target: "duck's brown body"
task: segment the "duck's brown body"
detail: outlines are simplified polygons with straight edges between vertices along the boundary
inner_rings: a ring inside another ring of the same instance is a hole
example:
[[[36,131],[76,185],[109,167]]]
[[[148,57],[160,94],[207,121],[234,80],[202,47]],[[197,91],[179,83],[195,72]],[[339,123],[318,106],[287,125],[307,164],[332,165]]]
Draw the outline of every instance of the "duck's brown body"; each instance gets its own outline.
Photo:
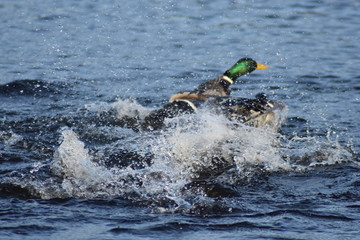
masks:
[[[190,92],[183,92],[172,95],[169,101],[170,102],[181,99],[193,100],[204,101],[212,97],[225,97],[230,95],[230,91],[229,87],[233,82],[230,78],[224,75],[219,76],[219,77],[212,80],[206,82],[200,85],[192,91]]]

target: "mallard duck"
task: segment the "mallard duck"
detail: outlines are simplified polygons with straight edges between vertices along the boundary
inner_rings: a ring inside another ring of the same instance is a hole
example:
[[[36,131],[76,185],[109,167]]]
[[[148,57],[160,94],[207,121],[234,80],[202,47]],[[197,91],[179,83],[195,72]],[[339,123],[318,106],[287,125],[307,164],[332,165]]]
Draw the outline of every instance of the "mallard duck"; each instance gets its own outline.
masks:
[[[241,58],[230,68],[223,73],[223,74],[216,78],[206,82],[200,85],[191,92],[181,92],[171,96],[169,101],[170,103],[180,99],[196,100],[200,101],[204,101],[211,97],[224,97],[230,95],[230,85],[233,84],[236,79],[241,76],[252,72],[255,70],[267,69],[268,67],[267,65],[261,64],[250,58]]]
[[[242,58],[220,76],[212,80],[206,82],[200,85],[191,92],[184,92],[173,95],[170,99],[168,104],[164,105],[161,109],[155,110],[148,115],[144,120],[142,124],[143,129],[158,129],[164,126],[164,118],[172,118],[181,114],[188,113],[196,113],[199,108],[206,108],[219,113],[223,114],[228,118],[255,127],[266,127],[276,131],[282,122],[283,113],[286,109],[286,105],[281,102],[273,101],[269,100],[265,94],[258,94],[254,99],[244,98],[229,98],[230,92],[229,86],[240,76],[253,72],[254,70],[267,69],[269,66],[257,62],[250,58]]]

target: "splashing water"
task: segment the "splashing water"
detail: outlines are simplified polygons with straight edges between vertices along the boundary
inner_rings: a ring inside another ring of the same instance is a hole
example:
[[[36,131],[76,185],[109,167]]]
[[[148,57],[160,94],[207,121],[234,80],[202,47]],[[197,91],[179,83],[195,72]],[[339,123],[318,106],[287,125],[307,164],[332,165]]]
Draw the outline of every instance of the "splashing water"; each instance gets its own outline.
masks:
[[[54,174],[60,176],[62,175],[65,179],[62,186],[69,195],[81,196],[83,191],[91,187],[95,187],[112,179],[108,171],[103,167],[98,166],[90,160],[92,159],[84,145],[84,143],[79,140],[75,133],[71,130],[62,130],[63,141],[55,153],[53,165],[53,170]]]
[[[97,112],[106,112],[113,111],[116,113],[116,117],[120,119],[124,117],[138,117],[142,119],[151,111],[151,109],[143,107],[143,106],[139,104],[134,100],[130,99],[126,99],[124,100],[119,100],[115,102],[110,104],[106,103],[102,103],[86,104],[85,107],[87,110]]]
[[[257,165],[264,162],[270,169],[288,169],[288,165],[280,156],[276,148],[277,134],[271,131],[259,128],[255,128],[240,124],[236,124],[223,116],[215,115],[205,111],[202,111],[190,119],[186,116],[171,120],[173,127],[168,128],[164,135],[160,138],[158,143],[153,145],[158,146],[152,151],[156,152],[155,159],[163,159],[170,155],[170,161],[175,162],[182,171],[189,171],[188,178],[193,179],[198,178],[202,171],[208,171],[208,175],[212,171],[221,171],[230,166],[235,165],[238,170],[239,174],[242,174],[242,165],[249,164]],[[222,168],[216,169],[220,163]]]
[[[166,128],[160,131],[148,132],[123,132],[128,137],[121,137],[115,141],[95,146],[86,146],[76,133],[77,129],[65,129],[61,130],[62,142],[55,152],[53,160],[50,164],[52,179],[47,181],[34,183],[42,199],[72,197],[97,198],[111,198],[116,197],[139,201],[151,202],[164,211],[172,211],[182,209],[190,209],[195,203],[212,201],[208,196],[216,195],[203,189],[199,189],[187,191],[192,183],[205,182],[220,184],[234,188],[252,182],[259,174],[264,174],[280,171],[303,171],[318,165],[333,164],[343,161],[349,161],[353,158],[352,154],[337,143],[329,140],[325,141],[312,137],[293,137],[289,139],[278,133],[262,128],[256,128],[234,122],[221,115],[217,115],[205,110],[200,110],[196,115],[184,115],[171,119],[166,119]],[[150,110],[134,102],[120,100],[115,103],[98,107],[87,107],[92,111],[99,111],[112,112],[116,108],[116,117],[121,118],[130,114],[144,113]],[[135,168],[131,165],[121,166],[117,164],[126,161],[134,161],[134,155],[137,162],[142,162],[142,167]],[[118,155],[114,154],[125,148],[138,152],[131,155]],[[104,163],[111,153],[115,156],[112,161],[116,163],[108,167]],[[145,154],[151,154],[151,161],[145,161]],[[132,103],[131,113],[122,107],[126,107]],[[113,134],[114,130],[109,129],[104,133]],[[166,206],[165,210],[160,206]],[[103,131],[104,127],[98,130]]]

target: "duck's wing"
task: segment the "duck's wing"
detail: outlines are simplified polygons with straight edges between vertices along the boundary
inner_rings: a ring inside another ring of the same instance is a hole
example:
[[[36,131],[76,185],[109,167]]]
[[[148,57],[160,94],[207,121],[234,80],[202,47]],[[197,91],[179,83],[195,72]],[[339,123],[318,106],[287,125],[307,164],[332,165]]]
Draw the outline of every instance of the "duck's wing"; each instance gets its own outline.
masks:
[[[286,110],[286,106],[283,102],[272,101],[265,98],[257,98],[253,99],[245,98],[230,98],[227,97],[223,98],[214,98],[208,100],[209,104],[216,109],[220,110],[226,116],[230,119],[233,119],[252,126],[260,127],[266,125],[270,125],[276,128],[281,124],[282,120],[282,112]]]

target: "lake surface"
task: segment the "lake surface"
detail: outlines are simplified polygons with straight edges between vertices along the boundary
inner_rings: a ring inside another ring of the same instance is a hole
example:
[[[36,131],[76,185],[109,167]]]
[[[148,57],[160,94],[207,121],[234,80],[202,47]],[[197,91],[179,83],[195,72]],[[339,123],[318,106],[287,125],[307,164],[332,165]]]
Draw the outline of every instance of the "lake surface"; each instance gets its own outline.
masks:
[[[0,7],[0,239],[328,239],[360,239],[360,120],[360,0],[334,1],[199,1],[76,1],[2,0]],[[270,98],[284,102],[288,107],[287,117],[278,134],[241,125],[233,129],[223,117],[206,112],[170,119],[165,130],[145,132],[132,130],[124,119],[143,116],[166,103],[172,94],[185,90],[191,90],[203,82],[218,76],[242,57],[250,57],[269,66],[267,70],[257,71],[241,78],[232,87],[232,97],[253,97],[262,91]],[[206,179],[193,182],[194,166],[213,172],[218,170],[211,163],[214,158],[230,158],[234,166]]]

